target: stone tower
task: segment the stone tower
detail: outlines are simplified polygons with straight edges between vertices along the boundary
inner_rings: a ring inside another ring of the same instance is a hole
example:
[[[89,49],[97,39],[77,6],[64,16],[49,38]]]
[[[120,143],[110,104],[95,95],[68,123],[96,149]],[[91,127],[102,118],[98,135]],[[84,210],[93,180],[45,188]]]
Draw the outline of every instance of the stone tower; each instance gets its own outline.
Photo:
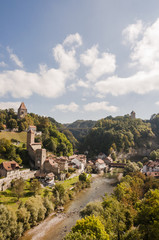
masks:
[[[133,110],[131,113],[131,119],[135,119],[136,118],[136,114]]]
[[[27,133],[27,150],[29,150],[29,146],[33,144],[34,144],[34,139],[35,135],[33,130],[29,130]]]
[[[18,119],[20,119],[24,118],[27,114],[27,109],[24,103],[25,102],[22,102],[18,110]]]

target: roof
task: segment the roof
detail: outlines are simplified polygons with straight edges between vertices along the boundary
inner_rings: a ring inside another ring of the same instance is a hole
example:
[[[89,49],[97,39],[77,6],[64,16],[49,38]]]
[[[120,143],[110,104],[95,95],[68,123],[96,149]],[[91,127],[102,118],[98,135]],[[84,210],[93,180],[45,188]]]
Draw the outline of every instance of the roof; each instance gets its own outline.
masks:
[[[19,164],[17,162],[13,161],[4,161],[6,162],[2,162],[1,165],[2,167],[3,165],[3,168],[7,171],[11,171],[16,169],[14,168],[20,168]]]
[[[102,159],[98,159],[97,158],[96,163],[103,164],[104,164],[104,161]]]
[[[113,160],[109,155],[108,157],[104,158],[105,161],[113,162]]]
[[[44,178],[46,175],[45,173],[38,171],[36,171],[35,176],[36,177]]]
[[[44,163],[45,164],[49,164],[54,167],[58,167],[58,164],[52,159],[46,159]]]
[[[27,132],[29,133],[33,133],[34,135],[34,131],[31,129]]]
[[[159,177],[159,172],[147,172],[146,175],[149,176],[155,177]]]
[[[36,128],[36,126],[29,125],[29,128]]]
[[[19,109],[23,109],[27,110],[26,106],[25,106],[24,102],[22,102],[19,108]]]
[[[149,167],[159,167],[159,162],[157,161],[152,161],[150,160],[146,165]]]
[[[47,175],[45,176],[50,178],[56,176],[51,172],[47,174]]]

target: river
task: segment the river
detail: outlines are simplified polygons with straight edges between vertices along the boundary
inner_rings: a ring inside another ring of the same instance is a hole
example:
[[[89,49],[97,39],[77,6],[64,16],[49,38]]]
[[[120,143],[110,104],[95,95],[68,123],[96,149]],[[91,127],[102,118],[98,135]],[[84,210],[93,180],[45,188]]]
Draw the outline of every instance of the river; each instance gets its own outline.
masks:
[[[82,208],[86,206],[86,204],[92,201],[100,201],[105,192],[106,193],[110,194],[113,192],[113,188],[112,184],[115,180],[102,177],[94,177],[90,189],[86,189],[77,194],[74,200],[70,202],[66,208],[65,212],[57,215],[58,216],[50,216],[37,226],[30,230],[26,232],[24,236],[19,239],[22,240],[62,240],[66,234],[70,231],[72,227],[80,217],[79,212]]]

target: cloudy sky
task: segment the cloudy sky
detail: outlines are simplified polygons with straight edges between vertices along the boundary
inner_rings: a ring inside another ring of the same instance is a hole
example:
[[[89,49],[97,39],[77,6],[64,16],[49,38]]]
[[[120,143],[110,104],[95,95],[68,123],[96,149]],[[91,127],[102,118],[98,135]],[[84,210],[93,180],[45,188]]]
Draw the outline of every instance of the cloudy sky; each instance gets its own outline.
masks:
[[[59,122],[63,123],[72,122],[78,119],[89,119],[96,120],[110,115],[115,116],[124,115],[134,110],[139,118],[145,119],[149,119],[153,113],[159,113],[159,0],[146,0],[142,1],[136,0],[62,0],[58,1],[54,0],[13,0],[0,0],[0,108],[8,108],[12,107],[17,109],[22,101],[24,102],[29,111],[42,115],[54,117]]]

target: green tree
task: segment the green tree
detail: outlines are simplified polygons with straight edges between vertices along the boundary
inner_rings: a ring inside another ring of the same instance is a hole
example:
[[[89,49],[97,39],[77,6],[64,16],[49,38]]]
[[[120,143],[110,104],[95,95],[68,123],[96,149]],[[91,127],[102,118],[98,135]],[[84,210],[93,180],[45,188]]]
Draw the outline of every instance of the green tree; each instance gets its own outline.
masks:
[[[45,148],[52,152],[55,153],[56,153],[57,144],[56,143],[53,137],[48,137],[50,138],[45,139],[43,143],[44,147],[47,147]]]
[[[138,229],[139,228],[133,228],[131,229],[125,233],[122,239],[123,240],[143,240],[142,236]]]
[[[153,160],[159,159],[159,149],[155,150],[153,150],[150,154],[150,158]]]
[[[83,217],[92,215],[97,216],[101,216],[103,213],[103,208],[101,202],[91,202],[87,204],[85,208],[80,211],[80,215]]]
[[[35,196],[37,197],[30,197],[26,202],[24,207],[25,207],[30,214],[29,222],[31,226],[33,226],[37,225],[39,221],[41,221],[45,218],[46,208],[44,207],[42,198],[39,196]]]
[[[129,173],[138,172],[140,169],[137,163],[133,162],[131,162],[129,161],[126,165],[124,169],[124,175],[128,174]]]
[[[7,127],[10,129],[17,128],[17,121],[14,119],[10,119],[8,122]]]
[[[143,239],[146,240],[159,239],[159,190],[157,189],[155,190],[150,190],[145,196],[143,200],[141,200],[137,206],[138,213],[137,216],[136,223],[139,227],[140,232],[143,234]]]
[[[29,221],[30,217],[30,211],[29,213],[25,207],[22,207],[18,209],[17,212],[17,221],[18,223],[22,223],[23,225],[23,227],[24,231],[30,229],[30,225]]]
[[[33,179],[30,185],[30,189],[34,194],[35,196],[40,193],[41,189],[41,185],[39,181],[37,180],[39,179]]]
[[[21,179],[16,179],[12,180],[12,191],[13,193],[17,198],[19,201],[20,197],[22,197],[24,193],[25,182],[24,182],[23,178],[19,178]]]
[[[87,175],[84,171],[84,173],[81,173],[79,176],[79,181],[86,182],[87,180]]]
[[[43,204],[46,209],[46,213],[44,214],[47,216],[54,210],[54,206],[52,202],[50,201],[48,197],[45,197],[43,200]]]
[[[0,205],[0,239],[3,240],[16,240],[17,226],[16,218],[15,214],[11,211],[5,206],[4,205]]]
[[[56,184],[54,188],[53,189],[53,196],[55,197],[56,201],[56,203],[57,205],[62,204],[64,203],[65,195],[66,193],[64,188],[62,184]]]
[[[94,240],[109,240],[109,237],[107,233],[106,233],[103,225],[99,219],[99,218],[92,215],[93,216],[86,217],[83,219],[77,221],[75,226],[72,229],[71,233],[70,233],[64,238],[65,240],[82,239],[83,236],[83,239]],[[75,235],[76,237],[76,238],[74,237]]]
[[[103,218],[105,220],[105,224],[104,225],[106,230],[110,236],[111,239],[115,239],[119,240],[122,239],[123,234],[128,230],[129,230],[132,225],[133,221],[133,219],[129,207],[125,208],[125,206],[114,198],[106,195],[103,199],[103,200],[102,204],[104,209]]]

